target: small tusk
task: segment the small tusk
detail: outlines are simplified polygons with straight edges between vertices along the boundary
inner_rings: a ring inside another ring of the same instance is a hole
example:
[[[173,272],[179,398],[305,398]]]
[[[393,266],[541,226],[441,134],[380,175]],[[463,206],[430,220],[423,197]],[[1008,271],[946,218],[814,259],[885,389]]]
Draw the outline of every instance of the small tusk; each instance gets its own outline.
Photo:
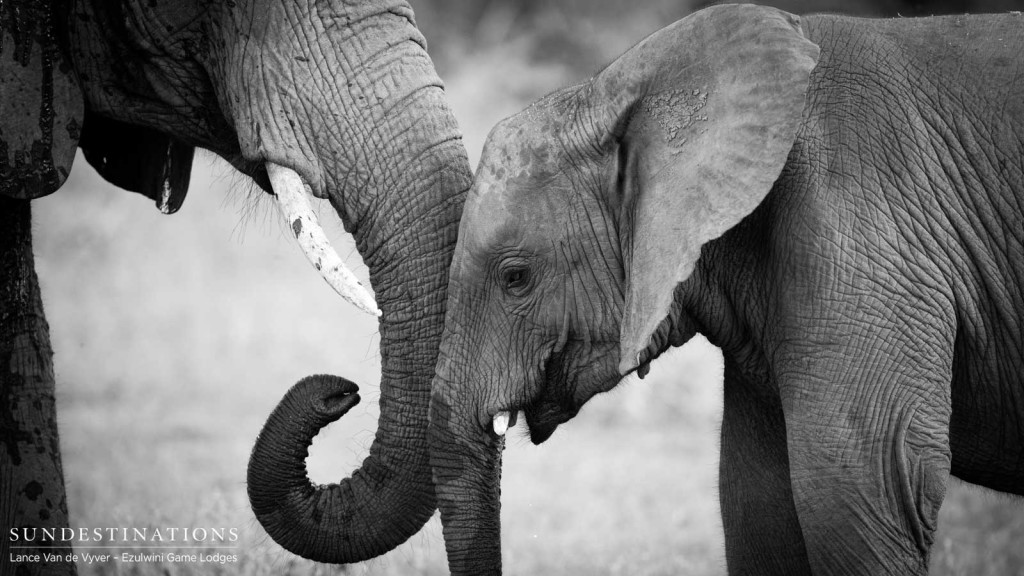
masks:
[[[312,209],[300,176],[293,170],[267,161],[266,167],[271,184],[278,200],[278,205],[284,217],[289,224],[303,252],[307,258],[336,292],[359,309],[378,317],[382,315],[373,297],[344,264],[337,253],[330,244]]]
[[[510,414],[506,410],[495,414],[493,421],[493,428],[495,433],[499,436],[505,435],[509,426]]]

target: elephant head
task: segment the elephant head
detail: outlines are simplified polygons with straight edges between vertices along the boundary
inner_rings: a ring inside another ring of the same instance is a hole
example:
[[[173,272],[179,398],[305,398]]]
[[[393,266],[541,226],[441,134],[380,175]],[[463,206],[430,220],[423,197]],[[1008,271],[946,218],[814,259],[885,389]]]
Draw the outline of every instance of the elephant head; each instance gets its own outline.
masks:
[[[534,444],[546,440],[558,425],[572,418],[591,397],[615,386],[628,373],[640,371],[670,343],[679,344],[694,333],[675,330],[670,314],[677,288],[692,272],[704,245],[737,224],[759,204],[782,169],[800,124],[809,77],[819,49],[803,36],[797,17],[773,9],[750,6],[721,6],[700,11],[650,36],[589,81],[551,94],[496,127],[489,135],[463,217],[449,281],[449,304],[430,408],[430,451],[450,565],[454,574],[500,573],[499,510],[500,453],[506,428],[523,412]]]
[[[26,199],[51,193],[61,186],[80,146],[88,162],[113,184],[151,197],[164,212],[175,212],[185,196],[194,147],[211,149],[278,199],[288,224],[314,265],[336,288],[357,305],[380,316],[382,373],[380,429],[362,467],[337,485],[313,487],[305,475],[303,459],[314,430],[304,424],[318,406],[355,403],[354,386],[336,387],[331,377],[316,378],[295,390],[263,431],[250,464],[248,489],[257,516],[274,539],[297,554],[324,562],[353,562],[376,556],[400,544],[419,529],[436,508],[426,443],[427,409],[445,308],[447,276],[462,205],[471,177],[461,137],[407,2],[400,0],[269,1],[132,0],[10,0],[0,4],[0,93],[6,115],[0,122],[0,194]],[[332,204],[368,267],[377,302],[343,270],[308,207],[307,192]]]

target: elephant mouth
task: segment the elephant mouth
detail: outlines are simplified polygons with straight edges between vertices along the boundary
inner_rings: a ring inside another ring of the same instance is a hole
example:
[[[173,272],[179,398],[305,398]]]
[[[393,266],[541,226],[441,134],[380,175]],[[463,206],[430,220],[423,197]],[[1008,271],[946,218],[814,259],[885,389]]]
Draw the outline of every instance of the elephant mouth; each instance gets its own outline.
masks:
[[[556,400],[543,398],[523,409],[530,436],[530,441],[537,446],[550,438],[559,425],[572,419],[579,411],[579,407],[569,405]]]
[[[568,421],[577,415],[583,403],[574,398],[574,387],[566,371],[565,350],[550,355],[546,362],[542,378],[544,383],[541,392],[523,407],[531,442],[537,446],[550,438],[559,425]]]

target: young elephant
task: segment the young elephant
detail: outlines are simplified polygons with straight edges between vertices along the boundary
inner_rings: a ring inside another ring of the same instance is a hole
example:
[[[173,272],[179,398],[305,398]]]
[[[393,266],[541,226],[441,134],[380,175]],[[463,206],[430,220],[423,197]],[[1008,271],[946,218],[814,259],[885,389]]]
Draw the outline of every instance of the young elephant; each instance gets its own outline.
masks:
[[[533,442],[541,443],[589,399],[700,332],[725,352],[725,372],[720,489],[729,574],[924,574],[949,475],[998,490],[1024,495],[1024,82],[1024,18],[1017,15],[884,20],[795,16],[760,6],[721,6],[701,11],[650,36],[588,82],[552,94],[492,130],[465,210],[450,278],[448,312],[431,404],[430,451],[452,573],[500,573],[499,486],[502,434],[517,411],[524,411]]]

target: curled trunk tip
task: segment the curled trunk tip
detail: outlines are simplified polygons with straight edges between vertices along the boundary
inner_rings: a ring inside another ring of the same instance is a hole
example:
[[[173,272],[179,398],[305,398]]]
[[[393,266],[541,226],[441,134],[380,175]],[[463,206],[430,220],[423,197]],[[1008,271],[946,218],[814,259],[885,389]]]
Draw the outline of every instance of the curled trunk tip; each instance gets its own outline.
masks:
[[[324,426],[339,419],[359,402],[358,386],[347,379],[330,375],[316,375],[303,378],[289,390],[268,418],[256,441],[250,459],[247,474],[247,490],[253,510],[260,521],[271,532],[265,519],[271,519],[270,527],[278,523],[272,520],[288,511],[283,506],[287,499],[296,495],[309,496],[315,488],[308,480],[305,462],[312,440]]]
[[[335,484],[315,485],[308,478],[305,462],[313,439],[323,427],[339,419],[359,402],[358,387],[344,378],[328,375],[306,377],[291,388],[268,418],[256,441],[248,466],[247,489],[253,512],[270,537],[290,552],[315,561],[340,564],[364,561],[388,552],[404,542],[421,528],[435,510],[435,497],[429,481],[429,462],[418,463],[413,457],[386,459],[372,452],[351,476]],[[399,469],[391,466],[396,462],[406,467]]]

